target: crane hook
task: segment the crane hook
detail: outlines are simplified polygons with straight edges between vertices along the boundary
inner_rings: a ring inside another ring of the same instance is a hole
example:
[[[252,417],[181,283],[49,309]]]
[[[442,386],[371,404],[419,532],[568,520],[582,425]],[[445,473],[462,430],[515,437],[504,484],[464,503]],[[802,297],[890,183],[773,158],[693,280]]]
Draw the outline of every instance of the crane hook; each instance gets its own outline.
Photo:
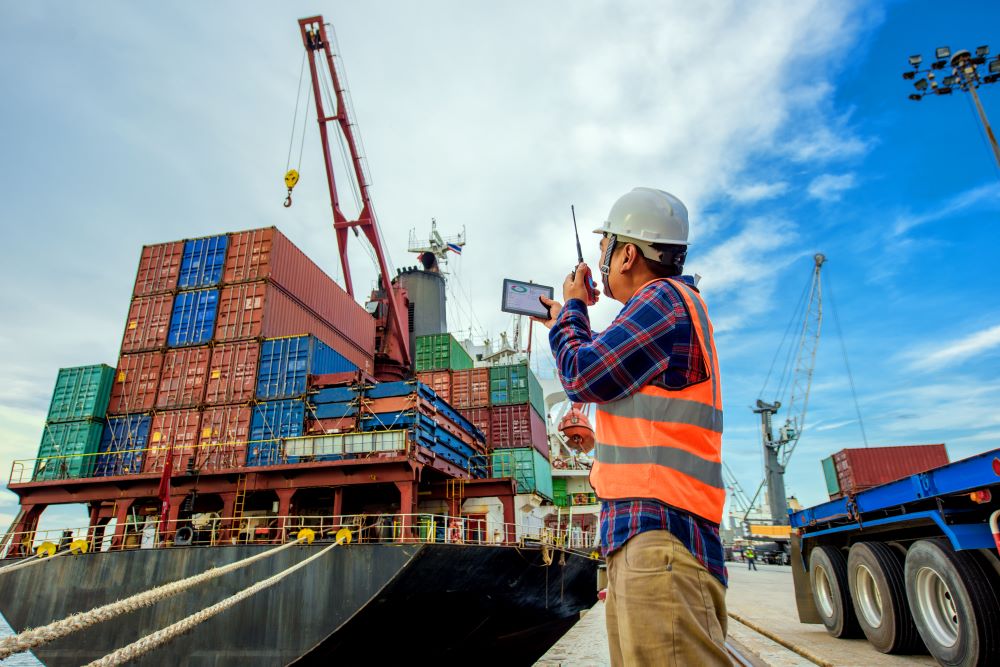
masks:
[[[287,171],[284,177],[284,182],[288,189],[288,195],[283,204],[285,208],[291,207],[292,203],[292,199],[291,197],[292,191],[299,179],[299,175],[296,169],[292,169]]]
[[[291,192],[291,190],[289,190],[288,195],[284,201],[283,204],[284,207],[287,208],[291,207],[292,203]]]

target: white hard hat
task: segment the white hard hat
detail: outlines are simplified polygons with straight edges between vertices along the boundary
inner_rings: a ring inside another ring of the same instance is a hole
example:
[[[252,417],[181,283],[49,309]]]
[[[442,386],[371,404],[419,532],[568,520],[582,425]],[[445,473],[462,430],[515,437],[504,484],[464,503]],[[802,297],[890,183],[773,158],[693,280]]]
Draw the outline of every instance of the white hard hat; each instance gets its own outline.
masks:
[[[630,192],[622,196],[614,203],[604,224],[593,232],[603,234],[613,234],[628,240],[636,240],[647,244],[688,245],[688,213],[684,204],[675,196],[662,190],[645,187],[636,187]]]

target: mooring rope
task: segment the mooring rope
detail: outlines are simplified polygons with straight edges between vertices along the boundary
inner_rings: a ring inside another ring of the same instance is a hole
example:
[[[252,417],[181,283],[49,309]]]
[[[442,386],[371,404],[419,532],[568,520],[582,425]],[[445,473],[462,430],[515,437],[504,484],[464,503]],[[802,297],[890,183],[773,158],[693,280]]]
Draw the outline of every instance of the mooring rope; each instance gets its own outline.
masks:
[[[122,614],[138,610],[178,594],[192,587],[242,568],[262,559],[269,557],[309,539],[308,535],[303,535],[296,540],[219,568],[213,568],[197,575],[166,584],[112,603],[98,607],[86,612],[77,613],[63,619],[38,628],[26,630],[16,635],[0,640],[0,661],[16,653],[25,651],[114,618]],[[71,552],[65,551],[50,558],[54,558]],[[24,564],[18,563],[10,568]]]
[[[321,557],[344,542],[344,538],[340,537],[332,544],[306,559],[215,604],[191,615],[167,627],[146,636],[89,664],[85,667],[112,667],[132,661],[179,636],[189,631],[206,620],[228,609],[247,598],[269,587]]]

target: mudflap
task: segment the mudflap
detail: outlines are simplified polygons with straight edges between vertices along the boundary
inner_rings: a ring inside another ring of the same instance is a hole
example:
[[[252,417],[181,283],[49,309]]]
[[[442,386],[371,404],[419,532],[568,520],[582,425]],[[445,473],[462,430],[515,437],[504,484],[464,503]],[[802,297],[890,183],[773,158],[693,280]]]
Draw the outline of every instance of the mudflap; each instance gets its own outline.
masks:
[[[823,623],[816,609],[812,594],[809,572],[807,570],[802,551],[801,536],[793,532],[791,539],[791,563],[796,604],[800,622],[814,624]]]

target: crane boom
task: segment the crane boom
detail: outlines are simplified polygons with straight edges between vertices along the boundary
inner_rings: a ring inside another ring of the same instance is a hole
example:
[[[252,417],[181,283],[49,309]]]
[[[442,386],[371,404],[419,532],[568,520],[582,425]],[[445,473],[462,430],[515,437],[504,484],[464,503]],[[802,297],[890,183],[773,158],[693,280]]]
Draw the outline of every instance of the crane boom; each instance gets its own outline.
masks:
[[[388,309],[385,334],[382,341],[383,354],[395,342],[392,352],[393,360],[403,366],[409,366],[410,356],[408,331],[403,325],[402,289],[394,289],[382,245],[369,191],[370,187],[344,96],[344,87],[339,76],[322,15],[299,19],[300,31],[309,64],[324,161],[338,247],[347,292],[353,297],[354,293],[347,252],[348,231],[361,229],[374,250]],[[329,140],[329,123],[336,123],[347,145],[361,203],[361,210],[356,220],[349,220],[342,211],[333,166],[333,157]],[[329,113],[325,108],[320,81],[320,60],[324,55],[335,98],[336,109]]]

